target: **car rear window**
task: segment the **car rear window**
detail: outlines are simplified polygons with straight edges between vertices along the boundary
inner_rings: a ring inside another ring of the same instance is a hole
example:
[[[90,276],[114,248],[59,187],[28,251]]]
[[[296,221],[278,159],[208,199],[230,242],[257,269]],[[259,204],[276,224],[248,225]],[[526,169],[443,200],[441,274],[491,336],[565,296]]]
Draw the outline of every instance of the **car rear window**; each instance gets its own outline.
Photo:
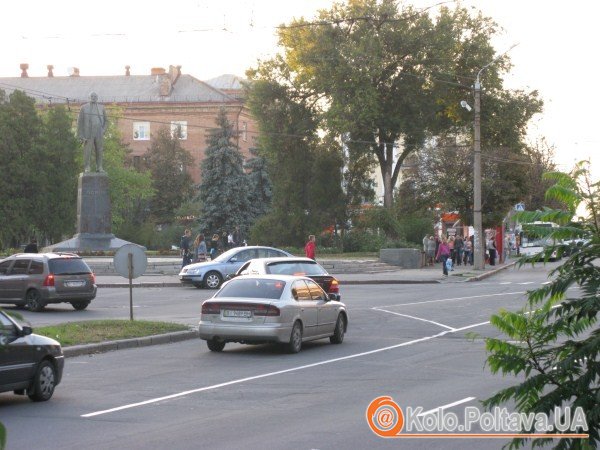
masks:
[[[49,267],[50,273],[57,275],[67,275],[84,274],[91,273],[91,270],[83,260],[79,258],[66,258],[62,259],[51,259],[49,262]]]
[[[223,287],[214,297],[260,298],[275,299],[279,299],[280,298],[286,283],[280,280],[262,279],[234,279],[223,286]]]
[[[267,267],[267,273],[277,274],[300,275],[306,276],[325,275],[328,273],[316,262],[292,261],[291,262],[283,261],[280,262],[269,263]]]

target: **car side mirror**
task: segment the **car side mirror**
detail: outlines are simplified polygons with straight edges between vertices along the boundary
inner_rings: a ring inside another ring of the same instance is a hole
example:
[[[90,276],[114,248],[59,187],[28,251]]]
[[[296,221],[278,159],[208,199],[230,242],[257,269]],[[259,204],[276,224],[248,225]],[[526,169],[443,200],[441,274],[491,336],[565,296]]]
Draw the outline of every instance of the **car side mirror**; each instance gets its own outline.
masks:
[[[339,295],[334,293],[330,293],[329,295],[328,293],[328,301],[334,300],[335,301],[339,301]]]
[[[28,326],[23,326],[19,334],[22,337],[30,335],[34,332],[33,331],[32,327]]]
[[[232,257],[229,261],[230,263],[234,263],[238,261],[237,257]]]

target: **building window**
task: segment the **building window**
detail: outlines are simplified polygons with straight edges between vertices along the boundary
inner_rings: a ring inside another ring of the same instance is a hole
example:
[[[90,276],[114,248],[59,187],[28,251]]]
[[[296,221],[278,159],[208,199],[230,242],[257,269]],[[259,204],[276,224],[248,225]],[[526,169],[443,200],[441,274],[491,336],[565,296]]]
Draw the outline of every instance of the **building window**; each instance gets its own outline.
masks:
[[[133,140],[150,140],[150,122],[133,122]]]
[[[247,122],[242,122],[242,139],[245,143],[247,140]]]
[[[171,121],[171,133],[174,138],[177,137],[181,140],[186,140],[187,138],[187,121]]]

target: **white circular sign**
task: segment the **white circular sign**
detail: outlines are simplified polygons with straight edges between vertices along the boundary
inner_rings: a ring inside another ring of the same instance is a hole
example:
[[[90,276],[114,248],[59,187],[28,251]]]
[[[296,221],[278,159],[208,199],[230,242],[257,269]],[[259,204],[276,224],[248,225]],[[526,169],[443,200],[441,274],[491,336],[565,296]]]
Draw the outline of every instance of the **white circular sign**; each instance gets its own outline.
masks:
[[[132,265],[131,278],[136,278],[145,273],[147,266],[147,258],[145,252],[142,247],[135,244],[127,244],[119,248],[115,254],[113,261],[116,273],[126,278],[129,278],[129,260],[131,254],[131,261]]]

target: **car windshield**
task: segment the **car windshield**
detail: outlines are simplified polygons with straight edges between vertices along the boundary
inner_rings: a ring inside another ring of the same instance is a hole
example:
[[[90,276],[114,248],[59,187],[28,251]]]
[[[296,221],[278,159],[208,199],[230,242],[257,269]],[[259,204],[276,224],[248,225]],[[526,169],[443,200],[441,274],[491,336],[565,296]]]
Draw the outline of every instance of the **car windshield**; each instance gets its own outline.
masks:
[[[282,261],[280,262],[275,262],[267,264],[267,273],[276,274],[303,275],[309,276],[326,275],[326,271],[316,262],[300,261]]]
[[[245,279],[237,278],[227,283],[223,287],[214,297],[260,298],[273,299],[279,299],[281,296],[286,283],[282,280],[270,279],[255,279],[257,278]]]
[[[212,261],[217,262],[225,262],[230,259],[233,255],[240,251],[243,248],[233,248],[223,253],[217,257],[212,260]]]
[[[49,267],[50,273],[57,275],[67,275],[84,274],[91,273],[91,270],[83,260],[79,258],[62,258],[58,259],[51,259],[49,262]]]

